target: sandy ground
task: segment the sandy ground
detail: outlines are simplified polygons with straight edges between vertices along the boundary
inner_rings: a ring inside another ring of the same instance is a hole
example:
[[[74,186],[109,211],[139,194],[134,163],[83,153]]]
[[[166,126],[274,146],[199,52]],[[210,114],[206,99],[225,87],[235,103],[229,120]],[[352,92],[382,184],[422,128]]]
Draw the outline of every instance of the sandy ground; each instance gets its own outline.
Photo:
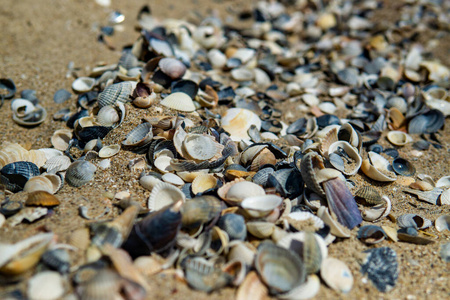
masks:
[[[66,77],[68,63],[72,61],[76,67],[80,68],[79,75],[87,75],[89,70],[99,62],[114,63],[119,59],[121,47],[133,43],[139,35],[135,30],[137,12],[147,1],[113,1],[109,8],[99,6],[92,0],[73,1],[67,0],[3,0],[0,9],[0,26],[2,30],[0,46],[0,77],[13,78],[19,92],[24,89],[35,89],[42,105],[46,107],[50,116],[70,103],[71,109],[75,110],[75,101],[58,104],[53,103],[53,95],[56,90],[63,88],[70,90],[73,78]],[[340,294],[323,285],[316,299],[442,299],[450,297],[449,264],[442,261],[439,255],[440,245],[450,242],[449,233],[439,233],[433,227],[426,231],[437,237],[435,243],[425,246],[386,241],[376,246],[366,246],[354,237],[334,243],[329,248],[329,255],[342,260],[348,265],[354,277],[354,288],[346,295]],[[68,234],[74,229],[82,226],[88,222],[78,216],[78,205],[83,204],[94,208],[93,212],[101,211],[104,206],[102,194],[106,191],[114,192],[128,190],[145,201],[149,193],[138,184],[139,171],[131,172],[127,169],[127,161],[138,156],[130,152],[121,151],[112,161],[112,167],[96,177],[90,184],[81,188],[75,188],[65,185],[58,195],[63,202],[55,211],[53,216],[32,224],[22,224],[13,228],[5,227],[0,228],[0,242],[13,242],[34,234],[39,227],[43,226],[55,232],[61,241],[66,241]],[[360,267],[355,257],[364,250],[387,245],[397,252],[400,270],[397,286],[389,293],[381,293],[369,282],[365,281],[359,271]],[[64,128],[64,124],[49,119],[38,127],[32,129],[20,127],[12,121],[9,101],[0,109],[0,143],[6,142],[30,143],[33,149],[51,146],[50,137],[55,130]],[[195,17],[192,11],[204,16],[212,12],[219,12],[223,16],[228,11],[251,6],[245,1],[184,1],[182,9],[178,0],[151,1],[151,7],[154,14],[162,17],[183,18]],[[417,213],[434,221],[439,216],[450,211],[448,207],[433,206],[401,192],[402,186],[397,183],[384,185],[372,181],[366,177],[358,174],[353,179],[358,183],[367,182],[376,186],[393,201],[392,216],[398,216],[405,213]],[[178,281],[171,275],[163,274],[149,278],[151,293],[147,299],[232,299],[236,290],[227,288],[209,295],[189,289],[185,284]],[[413,158],[410,145],[399,149],[401,155],[412,159],[418,173],[430,174],[436,180],[450,173],[449,160],[450,128],[447,120],[445,129],[439,134],[444,149],[438,150],[432,148],[419,158]],[[108,50],[104,44],[97,42],[99,26],[106,25],[111,10],[118,10],[126,16],[122,32],[117,32],[111,39],[117,50]],[[447,33],[434,53],[449,66],[449,35]],[[396,21],[395,5],[386,5],[375,17]],[[133,122],[108,139],[119,141],[133,126]],[[19,284],[0,284],[0,292],[25,287],[23,282]],[[432,31],[420,38],[424,40],[435,38]],[[380,145],[389,146],[384,135]],[[385,218],[380,225],[393,224]],[[118,211],[115,207],[109,217],[117,215]],[[143,113],[134,118],[143,117]]]

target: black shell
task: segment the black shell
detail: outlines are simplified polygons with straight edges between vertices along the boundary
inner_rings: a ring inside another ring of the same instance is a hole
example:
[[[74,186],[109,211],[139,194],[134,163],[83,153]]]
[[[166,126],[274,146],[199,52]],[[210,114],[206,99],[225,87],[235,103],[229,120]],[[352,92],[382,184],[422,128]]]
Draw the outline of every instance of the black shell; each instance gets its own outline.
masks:
[[[364,251],[367,255],[361,266],[361,271],[363,274],[367,274],[368,277],[379,291],[383,292],[387,292],[393,288],[396,284],[398,277],[398,267],[397,254],[393,249],[386,247],[371,249]]]
[[[415,173],[415,168],[408,160],[398,157],[392,162],[392,167],[395,172],[400,175],[405,176],[413,176]]]
[[[171,92],[173,93],[178,92],[182,92],[188,95],[193,99],[194,99],[198,92],[199,87],[198,84],[193,81],[189,80],[181,80],[172,84]]]
[[[433,109],[425,113],[417,116],[410,120],[408,127],[408,133],[412,134],[433,133],[437,132],[441,128],[442,128],[444,124],[445,118],[444,114],[440,110]]]
[[[15,192],[22,190],[28,180],[32,177],[40,175],[39,169],[34,163],[25,161],[14,162],[6,165],[0,170],[1,176],[1,180],[8,190]]]
[[[240,215],[230,213],[232,214],[226,214],[220,218],[218,222],[218,226],[227,233],[231,241],[232,240],[245,240],[245,239],[247,235],[247,230],[244,217]]]
[[[0,81],[0,90],[2,89],[7,90],[7,93],[3,96],[5,99],[9,99],[13,97],[16,91],[16,87],[12,79],[1,78]]]

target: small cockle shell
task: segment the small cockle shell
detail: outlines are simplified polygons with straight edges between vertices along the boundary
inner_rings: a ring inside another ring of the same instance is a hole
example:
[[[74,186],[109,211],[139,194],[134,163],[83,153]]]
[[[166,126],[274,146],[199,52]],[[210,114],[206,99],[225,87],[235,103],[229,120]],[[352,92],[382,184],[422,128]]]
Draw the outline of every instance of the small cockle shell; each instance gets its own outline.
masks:
[[[151,175],[146,175],[140,177],[139,181],[142,186],[150,191],[158,184],[162,182],[163,181],[159,179],[155,176]]]
[[[100,150],[98,154],[100,158],[108,158],[113,156],[120,152],[120,145],[116,144],[112,145],[111,145],[103,147]]]
[[[21,114],[21,110],[17,111],[13,109],[13,115],[12,117],[13,121],[20,125],[28,127],[31,127],[36,126],[42,123],[46,120],[47,116],[47,112],[45,108],[44,108],[38,104],[36,104],[31,111]],[[22,99],[18,99],[16,100],[20,100]],[[24,100],[27,101],[29,100]]]
[[[346,175],[352,175],[356,174],[360,167],[362,163],[362,159],[357,149],[345,141],[337,141],[329,146],[328,151],[330,162],[334,167]],[[334,163],[330,156],[333,154],[337,154],[341,158],[343,164],[341,169],[336,165]]]
[[[207,160],[213,158],[217,154],[219,149],[218,144],[209,137],[205,135],[199,134],[187,134],[183,142],[183,146],[187,154],[191,159],[200,161]]]
[[[285,293],[301,285],[306,280],[306,272],[305,267],[299,256],[284,248],[275,245],[269,242],[267,242],[260,245],[255,260],[255,267],[262,280],[269,288],[271,294],[276,294]]]
[[[356,191],[355,196],[364,199],[368,204],[373,205],[377,205],[383,203],[381,196],[375,188],[371,186],[363,186]]]
[[[247,275],[242,283],[238,288],[236,296],[236,300],[249,300],[247,299],[262,300],[267,299],[268,295],[268,291],[267,287],[263,284],[255,271],[250,271]]]
[[[378,226],[374,225],[366,225],[361,227],[358,231],[357,238],[368,244],[374,244],[382,242],[385,238],[386,234],[382,228]]]
[[[369,158],[364,160],[361,165],[361,169],[364,173],[366,175],[370,178],[378,181],[387,182],[391,182],[396,180],[397,176],[387,168],[390,166],[389,161],[379,154],[375,152],[371,151],[368,154]]]
[[[55,194],[62,186],[62,184],[61,177],[55,174],[41,174],[43,175],[36,176],[29,179],[26,183],[24,187],[24,191],[27,192],[41,191],[45,191],[51,194]]]
[[[194,195],[216,188],[217,184],[217,179],[214,175],[210,174],[201,174],[195,178],[192,182],[191,188],[192,192]]]
[[[29,279],[28,283],[27,294],[30,300],[38,300],[45,299],[49,300],[58,299],[63,296],[65,291],[63,278],[58,272],[50,271],[45,271],[36,274]]]
[[[272,212],[276,208],[281,204],[283,199],[281,197],[274,195],[259,195],[261,196],[246,197],[240,204],[241,206],[249,216],[254,218],[258,218],[266,216]]]
[[[320,270],[320,274],[322,278],[329,287],[333,289],[344,293],[348,293],[351,289],[353,285],[353,277],[351,272],[347,265],[343,262],[335,258],[329,257],[322,262]]]
[[[250,197],[256,196],[260,196],[265,195],[264,189],[260,186],[254,183],[247,181],[243,179],[236,179],[224,185],[218,189],[218,196],[228,203],[232,205],[237,205],[241,203],[243,199]]]
[[[159,60],[158,64],[162,72],[169,77],[174,80],[182,77],[185,73],[187,68],[186,67],[182,62],[174,58],[173,58],[167,57],[169,58],[163,58]]]
[[[397,255],[395,251],[390,248],[386,247],[378,248],[370,249],[364,251],[365,256],[361,263],[361,271],[363,274],[367,274],[368,277],[379,291],[384,292],[389,292],[396,284],[398,277],[398,266]]]
[[[35,164],[39,167],[43,166],[48,158],[43,150],[27,150],[17,143],[3,142],[0,151],[0,169],[7,165],[7,164],[19,161],[27,161],[31,162]]]
[[[51,138],[51,142],[54,148],[59,150],[64,151],[68,148],[69,144],[69,142],[72,138],[73,134],[72,135],[72,130],[68,129],[60,129],[55,131]]]
[[[80,160],[72,163],[69,167],[66,172],[65,179],[69,184],[75,187],[79,187],[87,183],[93,179],[95,171],[97,169],[95,165],[87,161]]]
[[[126,139],[121,143],[125,146],[136,147],[144,146],[150,143],[153,137],[152,129],[152,125],[146,122],[139,125],[132,130],[127,134]]]
[[[273,223],[262,221],[250,221],[246,224],[248,232],[254,236],[260,239],[265,239],[271,236],[275,229],[276,225]]]
[[[416,229],[424,229],[430,227],[432,224],[431,220],[427,219],[415,214],[406,214],[399,216],[397,219],[397,225],[402,228],[405,228],[412,227]]]
[[[0,243],[0,273],[14,275],[20,274],[34,267],[38,262],[42,254],[44,253],[54,236],[54,233],[43,233],[30,237],[15,244],[8,244]]]
[[[97,122],[103,126],[110,127],[114,127],[112,128],[119,126],[123,121],[125,117],[126,111],[124,104],[120,102],[117,102],[113,105],[107,105],[102,107],[98,112],[96,118]]]
[[[101,108],[108,105],[113,105],[117,102],[125,103],[130,101],[130,97],[137,83],[132,81],[125,81],[113,84],[105,88],[98,96],[98,106]]]
[[[186,198],[183,192],[178,188],[169,183],[161,182],[153,188],[148,200],[148,208],[153,211],[160,210],[162,208],[177,202],[180,201],[184,202]]]
[[[0,177],[1,181],[6,188],[7,189],[13,192],[17,192],[23,189],[27,181],[31,178],[40,174],[39,169],[35,164],[30,162],[24,161],[19,161],[11,163],[4,166],[0,171]]]
[[[314,152],[309,152],[301,159],[300,168],[303,179],[307,187],[316,193],[321,196],[325,196],[325,192],[318,182],[316,174],[318,171],[325,168],[322,157],[318,153]]]
[[[87,77],[79,77],[72,82],[72,89],[77,93],[84,93],[90,91],[94,86],[96,82],[97,81],[93,78]]]
[[[223,115],[221,120],[223,129],[230,133],[231,140],[238,141],[245,140],[249,140],[248,129],[252,126],[250,125],[255,125],[258,130],[260,130],[262,123],[260,118],[253,112],[247,109],[239,108],[230,108]]]
[[[387,135],[387,139],[393,144],[397,146],[404,146],[409,143],[412,142],[413,142],[413,138],[408,134],[402,131],[390,131]]]
[[[191,97],[185,93],[181,92],[176,92],[169,95],[163,99],[160,103],[160,104],[164,106],[178,111],[189,112],[193,112],[197,109],[196,108],[193,101]]]
[[[450,215],[442,215],[435,220],[435,224],[436,230],[440,232],[445,231],[445,230],[450,231]]]

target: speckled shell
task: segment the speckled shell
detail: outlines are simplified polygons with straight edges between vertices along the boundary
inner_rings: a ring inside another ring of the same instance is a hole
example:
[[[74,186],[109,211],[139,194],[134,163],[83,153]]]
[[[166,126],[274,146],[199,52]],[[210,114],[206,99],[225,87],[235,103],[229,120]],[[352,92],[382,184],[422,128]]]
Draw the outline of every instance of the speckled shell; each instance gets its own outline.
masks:
[[[66,172],[65,178],[68,183],[74,187],[78,187],[83,185],[87,183],[93,179],[96,170],[96,166],[89,162],[80,160],[81,161],[76,161],[72,163],[69,167]]]

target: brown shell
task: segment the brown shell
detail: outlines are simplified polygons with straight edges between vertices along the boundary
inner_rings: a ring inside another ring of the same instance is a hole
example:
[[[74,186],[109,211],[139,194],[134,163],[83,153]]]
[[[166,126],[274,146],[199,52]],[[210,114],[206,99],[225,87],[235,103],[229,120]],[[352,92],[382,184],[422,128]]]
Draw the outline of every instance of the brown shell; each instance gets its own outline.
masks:
[[[28,194],[28,197],[25,203],[25,205],[30,206],[56,206],[60,204],[60,203],[59,199],[55,196],[45,191],[35,191]]]
[[[368,203],[372,205],[377,205],[383,203],[384,203],[381,196],[376,189],[371,186],[364,186],[362,187],[356,191],[355,196],[359,197],[363,199]]]

